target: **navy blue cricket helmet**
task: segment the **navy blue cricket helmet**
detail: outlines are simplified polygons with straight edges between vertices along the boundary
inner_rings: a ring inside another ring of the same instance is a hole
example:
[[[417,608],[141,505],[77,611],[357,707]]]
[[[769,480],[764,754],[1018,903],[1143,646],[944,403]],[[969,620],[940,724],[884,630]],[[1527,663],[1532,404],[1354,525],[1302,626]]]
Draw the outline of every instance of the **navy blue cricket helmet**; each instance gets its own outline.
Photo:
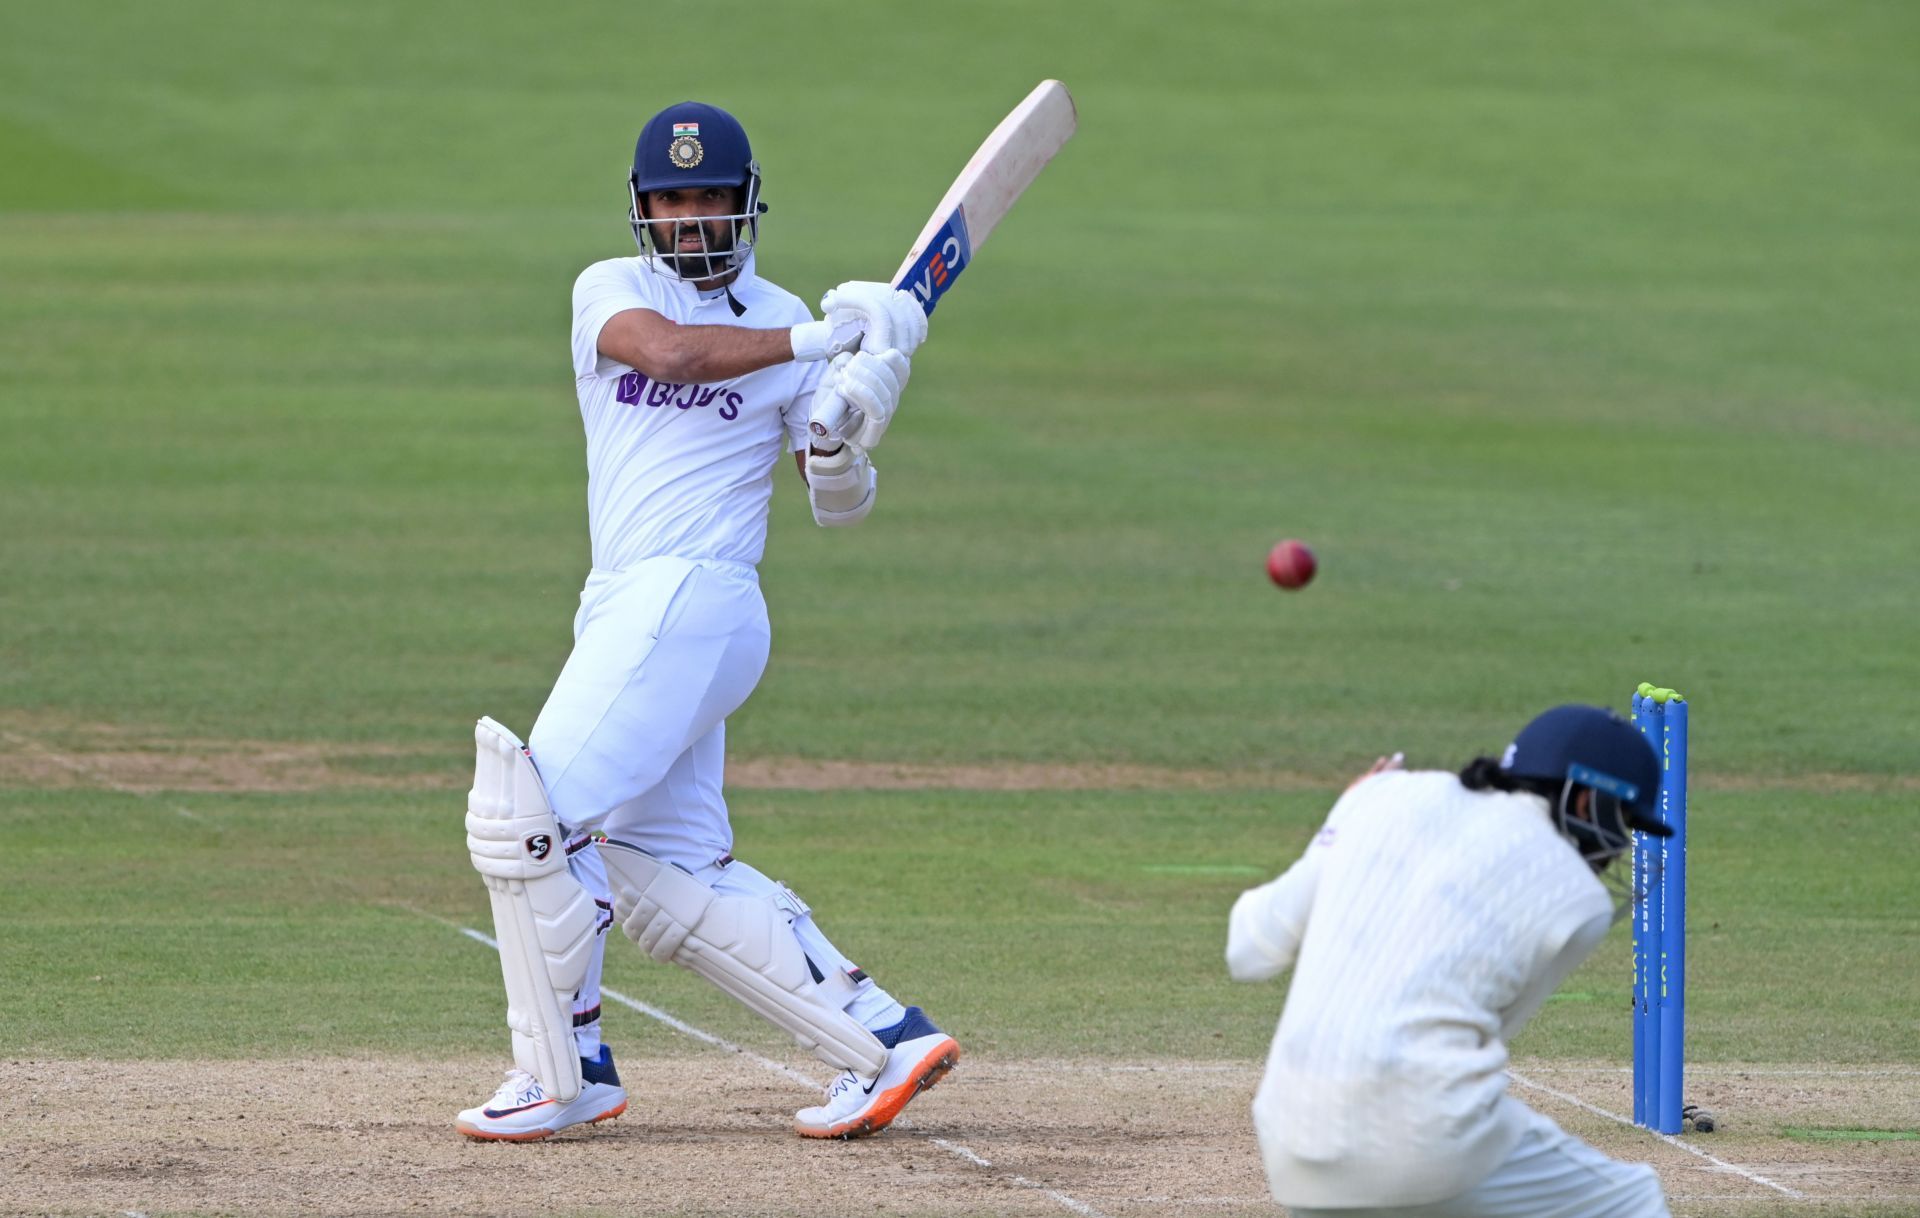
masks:
[[[761,174],[743,126],[729,113],[712,105],[689,101],[669,106],[648,120],[637,139],[629,179],[630,223],[643,256],[680,278],[701,278],[740,266],[754,245],[759,218],[768,209],[760,200]],[[699,275],[680,265],[682,256],[678,249],[659,250],[646,221],[643,198],[647,191],[728,186],[741,190],[738,211],[698,219],[730,222],[731,241],[726,249],[713,249],[698,259]]]
[[[1661,837],[1672,833],[1659,817],[1660,758],[1638,729],[1609,710],[1594,706],[1562,705],[1541,713],[1523,728],[1504,752],[1499,769],[1513,778],[1560,785],[1566,791],[1583,786],[1595,791],[1594,823],[1611,838],[1623,841],[1625,827]],[[1562,831],[1580,840],[1588,834],[1586,825],[1568,820],[1564,798],[1558,810]]]

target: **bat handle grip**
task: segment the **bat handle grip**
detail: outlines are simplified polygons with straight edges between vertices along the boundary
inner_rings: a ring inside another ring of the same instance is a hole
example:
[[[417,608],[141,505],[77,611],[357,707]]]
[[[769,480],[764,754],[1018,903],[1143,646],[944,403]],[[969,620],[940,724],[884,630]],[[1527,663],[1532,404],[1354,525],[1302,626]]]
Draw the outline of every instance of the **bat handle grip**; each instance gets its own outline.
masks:
[[[809,422],[809,431],[815,440],[839,441],[849,413],[849,405],[839,393],[830,390],[817,395]],[[856,320],[843,323],[834,331],[832,342],[828,349],[829,359],[861,350],[866,335],[864,322]]]
[[[843,439],[841,432],[850,413],[848,403],[838,392],[829,391],[816,399],[809,421],[809,430],[815,440],[839,441]]]

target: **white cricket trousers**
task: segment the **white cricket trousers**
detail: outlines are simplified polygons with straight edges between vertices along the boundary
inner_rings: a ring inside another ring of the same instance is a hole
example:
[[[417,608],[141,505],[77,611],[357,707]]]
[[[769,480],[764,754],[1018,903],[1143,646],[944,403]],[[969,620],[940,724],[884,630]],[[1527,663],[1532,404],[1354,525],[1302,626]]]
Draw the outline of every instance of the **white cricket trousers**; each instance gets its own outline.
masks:
[[[1287,1207],[1292,1218],[1671,1218],[1656,1174],[1650,1165],[1625,1163],[1612,1159],[1561,1129],[1554,1121],[1530,1109],[1527,1129],[1509,1157],[1475,1188],[1455,1198],[1415,1206],[1350,1209]]]
[[[574,626],[576,644],[530,734],[529,748],[554,812],[570,838],[595,831],[635,844],[726,894],[762,897],[783,906],[804,949],[819,968],[854,972],[856,967],[819,932],[806,908],[761,872],[731,859],[733,837],[723,796],[724,720],[750,696],[769,659],[770,627],[755,568],[745,564],[660,556],[621,571],[593,570],[584,588]],[[597,951],[575,1005],[576,1039],[586,1057],[598,1051],[601,960]],[[612,921],[609,885],[596,848],[589,844],[570,855],[570,870],[606,912],[600,943]],[[856,1019],[894,1021],[900,1006],[869,979],[858,986],[848,1010]]]
[[[595,831],[633,842],[657,857],[695,872],[731,852],[732,836],[722,793],[725,718],[747,699],[766,668],[771,633],[755,570],[747,565],[654,557],[621,572],[593,570],[584,588],[575,622],[575,646],[532,730],[528,745],[556,816],[568,831]]]

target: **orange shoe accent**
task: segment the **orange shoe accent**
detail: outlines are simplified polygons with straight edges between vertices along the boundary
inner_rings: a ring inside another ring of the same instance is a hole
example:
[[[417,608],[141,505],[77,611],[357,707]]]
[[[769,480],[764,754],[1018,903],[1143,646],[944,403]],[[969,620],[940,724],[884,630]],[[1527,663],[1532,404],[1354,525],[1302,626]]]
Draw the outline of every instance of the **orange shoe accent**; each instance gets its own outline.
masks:
[[[504,1133],[487,1131],[456,1121],[457,1132],[472,1140],[481,1141],[526,1142],[541,1140],[554,1135],[554,1130],[540,1129],[517,1133]],[[628,1102],[623,1099],[617,1106],[588,1119],[584,1123],[591,1124],[619,1117],[627,1110]]]
[[[892,1123],[918,1093],[932,1087],[952,1070],[961,1055],[956,1041],[949,1037],[932,1049],[903,1082],[881,1093],[870,1107],[854,1118],[822,1129],[807,1129],[796,1126],[796,1132],[805,1137],[847,1140],[875,1135]]]
[[[520,1133],[505,1133],[486,1131],[457,1122],[456,1127],[458,1132],[471,1140],[482,1141],[524,1142],[540,1140],[552,1136],[554,1130],[538,1129]]]

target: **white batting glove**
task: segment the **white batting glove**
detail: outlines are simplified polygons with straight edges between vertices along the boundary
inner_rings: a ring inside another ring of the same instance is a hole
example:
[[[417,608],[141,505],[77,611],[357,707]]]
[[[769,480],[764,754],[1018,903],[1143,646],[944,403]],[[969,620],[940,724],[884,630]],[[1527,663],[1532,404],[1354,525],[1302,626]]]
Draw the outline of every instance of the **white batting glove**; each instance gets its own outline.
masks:
[[[863,338],[864,324],[856,319],[838,324],[823,320],[803,323],[790,328],[790,340],[794,361],[803,362],[831,359],[859,347]]]
[[[877,446],[890,424],[910,375],[910,359],[900,351],[891,349],[875,352],[863,348],[856,354],[839,356],[834,360],[832,390],[845,399],[851,411],[841,433],[846,442],[861,450],[870,450]]]
[[[912,294],[883,283],[850,280],[829,291],[822,299],[821,308],[827,320],[837,330],[849,324],[859,324],[865,334],[863,346],[873,349],[896,349],[910,357],[926,339],[928,331],[926,313]]]

